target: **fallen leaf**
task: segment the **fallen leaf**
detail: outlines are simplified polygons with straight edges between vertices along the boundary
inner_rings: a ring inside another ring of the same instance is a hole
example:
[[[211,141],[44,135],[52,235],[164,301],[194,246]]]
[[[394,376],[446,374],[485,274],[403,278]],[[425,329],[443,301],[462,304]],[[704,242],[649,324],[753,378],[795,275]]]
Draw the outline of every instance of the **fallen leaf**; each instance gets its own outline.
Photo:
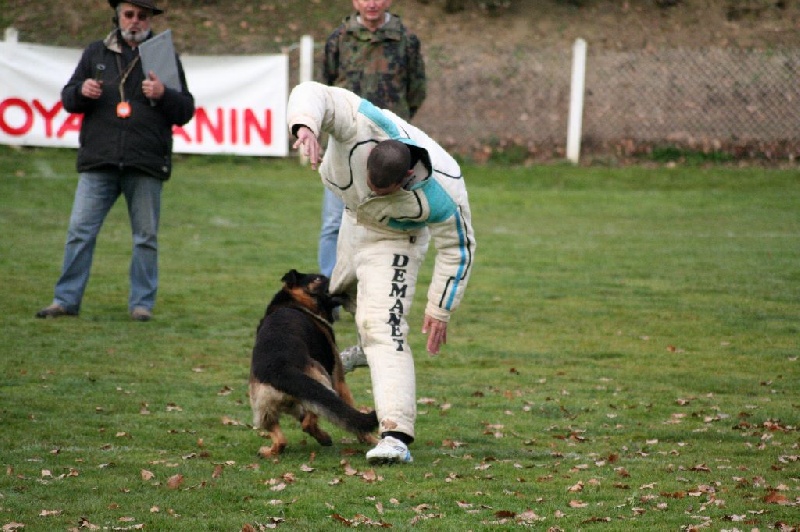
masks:
[[[779,493],[776,491],[771,491],[763,498],[763,502],[770,504],[780,504],[780,505],[789,503],[789,499],[783,494]]]
[[[168,489],[177,489],[183,484],[184,480],[184,476],[180,474],[177,474],[170,477],[167,482]]]
[[[380,478],[376,473],[374,469],[369,469],[362,474],[362,479],[366,482],[371,483],[380,480]]]
[[[228,416],[223,416],[221,420],[223,425],[234,426],[239,426],[243,425],[242,423],[233,419]]]
[[[90,530],[99,530],[100,526],[90,523],[87,518],[83,517],[81,517],[79,521],[79,528],[86,528]]]
[[[584,488],[584,483],[580,480],[579,482],[575,484],[567,489],[568,492],[579,492],[583,490]]]
[[[585,524],[587,523],[606,522],[610,522],[612,518],[608,517],[592,517],[588,519],[581,522]]]

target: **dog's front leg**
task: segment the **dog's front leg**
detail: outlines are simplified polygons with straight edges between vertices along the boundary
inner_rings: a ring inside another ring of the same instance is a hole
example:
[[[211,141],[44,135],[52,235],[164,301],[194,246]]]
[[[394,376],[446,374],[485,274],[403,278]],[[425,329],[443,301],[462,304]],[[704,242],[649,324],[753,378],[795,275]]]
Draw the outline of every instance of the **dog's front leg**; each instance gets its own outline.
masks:
[[[287,445],[287,440],[278,423],[274,423],[271,427],[267,427],[269,436],[272,442],[271,446],[264,446],[259,449],[258,453],[260,456],[265,458],[277,456],[283,452]]]

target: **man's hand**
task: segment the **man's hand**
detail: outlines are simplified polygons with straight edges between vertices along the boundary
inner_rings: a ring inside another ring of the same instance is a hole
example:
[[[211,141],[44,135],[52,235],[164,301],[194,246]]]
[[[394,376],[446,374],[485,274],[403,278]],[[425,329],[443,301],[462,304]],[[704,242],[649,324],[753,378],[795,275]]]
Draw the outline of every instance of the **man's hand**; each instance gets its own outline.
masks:
[[[151,100],[159,100],[164,96],[165,88],[163,84],[156,74],[152,71],[150,71],[147,78],[142,83],[142,91],[145,97]]]
[[[318,140],[309,127],[305,126],[300,126],[297,131],[297,139],[292,148],[297,149],[302,148],[302,154],[307,157],[312,169],[316,171],[320,156],[321,148]]]
[[[423,321],[422,334],[428,334],[427,347],[427,351],[432,354],[438,354],[440,349],[441,345],[446,344],[447,330],[447,322],[436,319],[426,314]]]
[[[85,97],[91,99],[97,99],[101,96],[102,92],[102,82],[91,78],[87,78],[81,86],[81,94]]]

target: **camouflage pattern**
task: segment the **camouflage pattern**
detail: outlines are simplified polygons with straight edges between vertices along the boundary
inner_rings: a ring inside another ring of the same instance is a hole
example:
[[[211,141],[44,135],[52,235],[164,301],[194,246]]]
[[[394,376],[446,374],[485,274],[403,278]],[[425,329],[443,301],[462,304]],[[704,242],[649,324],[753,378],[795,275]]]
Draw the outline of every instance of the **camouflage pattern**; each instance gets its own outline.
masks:
[[[343,23],[331,35],[326,42],[323,78],[326,84],[345,88],[370,101],[378,107],[389,109],[406,120],[410,120],[422,104],[426,95],[425,69],[419,38],[405,28],[398,16],[390,14],[390,19],[380,28],[373,33],[357,21],[357,12],[344,19]]]

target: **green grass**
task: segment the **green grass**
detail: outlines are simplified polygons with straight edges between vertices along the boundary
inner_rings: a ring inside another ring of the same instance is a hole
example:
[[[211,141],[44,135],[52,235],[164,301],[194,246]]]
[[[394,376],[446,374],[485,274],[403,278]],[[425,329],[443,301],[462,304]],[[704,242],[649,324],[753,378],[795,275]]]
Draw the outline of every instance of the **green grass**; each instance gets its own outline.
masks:
[[[103,229],[80,318],[42,321],[32,315],[52,298],[76,179],[73,151],[0,148],[0,289],[2,297],[0,371],[0,525],[45,531],[94,526],[106,529],[185,530],[240,530],[249,523],[254,529],[329,530],[381,524],[402,530],[492,530],[530,527],[541,530],[677,530],[706,525],[713,530],[766,530],[782,523],[797,527],[800,496],[798,359],[800,348],[800,174],[795,170],[678,167],[674,168],[466,167],[478,244],[477,263],[465,301],[449,328],[449,343],[437,358],[426,355],[421,333],[411,336],[417,362],[419,413],[413,465],[371,468],[362,457],[367,448],[328,423],[335,446],[323,449],[285,418],[289,447],[278,460],[259,459],[256,452],[269,441],[251,429],[246,383],[255,326],[286,269],[314,270],[321,190],[316,174],[290,160],[179,156],[174,177],[165,187],[161,237],[161,286],[154,322],[132,323],[126,313],[130,237],[124,201],[115,207]],[[359,404],[371,405],[368,373],[363,368],[347,376]],[[336,324],[341,346],[354,340],[351,317]],[[412,329],[419,331],[425,289],[420,289],[412,317]]]

